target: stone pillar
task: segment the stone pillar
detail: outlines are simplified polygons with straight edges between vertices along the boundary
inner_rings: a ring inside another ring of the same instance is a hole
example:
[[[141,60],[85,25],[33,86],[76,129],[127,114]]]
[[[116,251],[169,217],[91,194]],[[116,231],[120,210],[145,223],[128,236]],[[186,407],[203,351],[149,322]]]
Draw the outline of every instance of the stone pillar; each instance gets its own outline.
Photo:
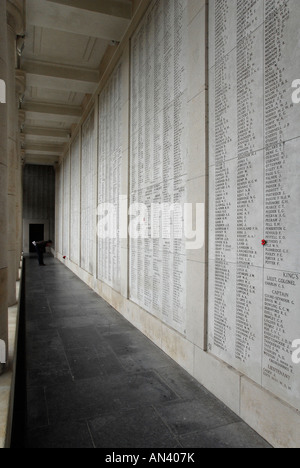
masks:
[[[0,339],[8,345],[8,314],[7,291],[7,204],[7,103],[0,103],[0,132],[1,136],[0,141],[0,247],[0,332]],[[1,88],[6,87],[7,79],[7,39],[6,16],[6,6],[5,2],[0,2],[0,72]],[[0,362],[0,375],[4,367]],[[6,89],[5,90],[5,99],[6,97]]]
[[[25,122],[25,111],[20,109],[18,110],[17,132],[17,146],[16,169],[16,263],[17,273],[19,272],[20,260],[23,248],[23,217],[22,213],[23,203],[23,179],[22,175],[23,167],[22,161],[23,157],[23,150],[25,142],[25,134],[21,133]],[[20,70],[16,70],[16,90],[18,101],[20,102],[25,92],[26,82],[26,73]]]
[[[16,67],[17,63],[16,46],[16,36],[24,34],[23,9],[23,0],[7,0],[7,39],[8,61],[7,88],[8,129],[8,197],[7,201],[8,209],[8,305],[11,306],[16,303],[16,280],[18,276],[18,271],[16,263],[17,253],[17,234],[16,230],[17,210],[17,173],[16,169],[17,165],[18,145],[17,131],[18,125],[18,110],[19,98],[16,92]]]
[[[9,24],[7,29],[8,47],[8,66],[7,97],[8,119],[8,302],[10,307],[16,303],[16,275],[17,277],[15,260],[16,254],[16,229],[15,225],[16,219],[16,149],[16,126],[17,104],[15,89],[15,63],[16,37],[14,31]]]

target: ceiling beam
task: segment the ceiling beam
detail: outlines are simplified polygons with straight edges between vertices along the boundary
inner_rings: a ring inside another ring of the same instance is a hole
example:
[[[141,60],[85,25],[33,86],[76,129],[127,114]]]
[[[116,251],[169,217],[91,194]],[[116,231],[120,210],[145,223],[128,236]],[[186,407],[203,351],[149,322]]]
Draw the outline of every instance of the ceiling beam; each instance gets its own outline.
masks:
[[[80,118],[82,114],[82,108],[77,106],[71,106],[54,104],[50,104],[38,102],[27,102],[21,107],[25,112],[43,114],[47,114],[61,116],[65,116],[76,117]]]
[[[26,73],[26,81],[27,87],[35,87],[44,89],[59,90],[84,94],[93,94],[99,81],[99,71],[69,66],[63,66],[47,62],[43,62],[26,60],[22,64],[22,68]]]
[[[76,8],[95,12],[127,19],[132,19],[132,1],[108,0],[47,0],[53,3],[57,3],[63,5]]]
[[[51,156],[48,155],[44,155],[38,156],[34,154],[26,154],[24,158],[24,164],[41,165],[48,165],[53,166],[57,163],[59,162],[59,156],[55,155]]]
[[[47,62],[33,61],[24,61],[22,64],[22,70],[28,74],[51,77],[57,78],[61,78],[67,80],[86,82],[95,84],[99,82],[99,72],[96,70],[59,65]]]
[[[39,126],[41,122],[45,123],[47,126],[50,122],[53,126],[57,127],[61,125],[61,126],[65,126],[70,127],[74,124],[78,124],[81,118],[77,117],[68,115],[64,115],[44,113],[26,111],[26,120],[35,123]]]
[[[69,139],[70,133],[68,130],[62,129],[51,128],[37,127],[26,127],[26,125],[23,131],[23,132],[26,136],[43,137],[49,137],[65,139]]]
[[[27,101],[22,106],[22,110],[26,111],[26,121],[32,121],[37,123],[37,126],[39,126],[39,122],[49,122],[54,123],[54,127],[58,127],[64,124],[70,127],[73,123],[78,123],[82,114],[82,109],[81,107],[44,103]]]
[[[107,40],[121,41],[125,31],[128,27],[130,23],[130,19],[110,15],[76,8],[69,6],[44,0],[27,0],[27,24],[49,29],[59,30],[64,32]]]
[[[44,153],[52,155],[56,155],[57,154],[59,155],[63,153],[65,146],[64,144],[60,145],[54,144],[50,144],[30,143],[31,144],[26,143],[25,146],[25,153],[29,152],[33,154],[36,153]]]
[[[71,79],[53,77],[36,74],[28,73],[27,76],[27,87],[39,88],[43,89],[54,90],[79,93],[84,95],[87,94],[93,94],[97,88],[97,84],[84,81],[73,80]]]

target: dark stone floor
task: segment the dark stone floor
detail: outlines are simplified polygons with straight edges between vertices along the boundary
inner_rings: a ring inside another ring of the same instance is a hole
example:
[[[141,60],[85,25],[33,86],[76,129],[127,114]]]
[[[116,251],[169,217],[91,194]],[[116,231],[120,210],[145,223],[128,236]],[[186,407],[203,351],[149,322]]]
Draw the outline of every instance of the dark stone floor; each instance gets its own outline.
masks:
[[[269,445],[227,408],[202,387],[198,383],[59,262],[52,258],[46,258],[47,268],[39,267],[36,258],[27,258],[26,264],[27,362],[28,421],[27,448],[190,448],[268,448]]]

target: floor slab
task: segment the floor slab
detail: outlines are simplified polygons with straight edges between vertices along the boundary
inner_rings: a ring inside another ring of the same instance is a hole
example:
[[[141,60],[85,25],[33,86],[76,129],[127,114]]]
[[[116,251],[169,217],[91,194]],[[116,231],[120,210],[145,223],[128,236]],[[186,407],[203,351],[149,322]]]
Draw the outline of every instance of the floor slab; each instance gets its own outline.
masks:
[[[165,354],[59,262],[52,258],[44,258],[48,267],[40,268],[35,258],[26,258],[27,374],[27,423],[26,446],[32,448],[177,448],[185,447],[202,448],[232,447],[247,448],[262,447],[269,448],[268,444]]]

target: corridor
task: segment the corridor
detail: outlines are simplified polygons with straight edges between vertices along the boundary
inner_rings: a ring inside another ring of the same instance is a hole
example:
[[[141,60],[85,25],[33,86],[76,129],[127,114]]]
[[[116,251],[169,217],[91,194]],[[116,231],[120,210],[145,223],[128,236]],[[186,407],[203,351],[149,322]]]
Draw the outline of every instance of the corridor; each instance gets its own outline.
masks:
[[[47,268],[39,268],[36,258],[26,258],[27,368],[28,415],[27,448],[219,448],[223,447],[268,448],[268,444],[173,361],[121,316],[58,261],[52,258],[46,258]]]
[[[251,447],[300,448],[300,223],[299,156],[300,84],[298,66],[300,56],[300,0],[220,0],[0,0],[0,448],[29,447],[166,447]],[[46,268],[39,268],[35,255],[34,242],[50,243]],[[24,280],[27,284],[27,353],[24,349]],[[29,392],[26,431],[24,426],[25,386]]]

